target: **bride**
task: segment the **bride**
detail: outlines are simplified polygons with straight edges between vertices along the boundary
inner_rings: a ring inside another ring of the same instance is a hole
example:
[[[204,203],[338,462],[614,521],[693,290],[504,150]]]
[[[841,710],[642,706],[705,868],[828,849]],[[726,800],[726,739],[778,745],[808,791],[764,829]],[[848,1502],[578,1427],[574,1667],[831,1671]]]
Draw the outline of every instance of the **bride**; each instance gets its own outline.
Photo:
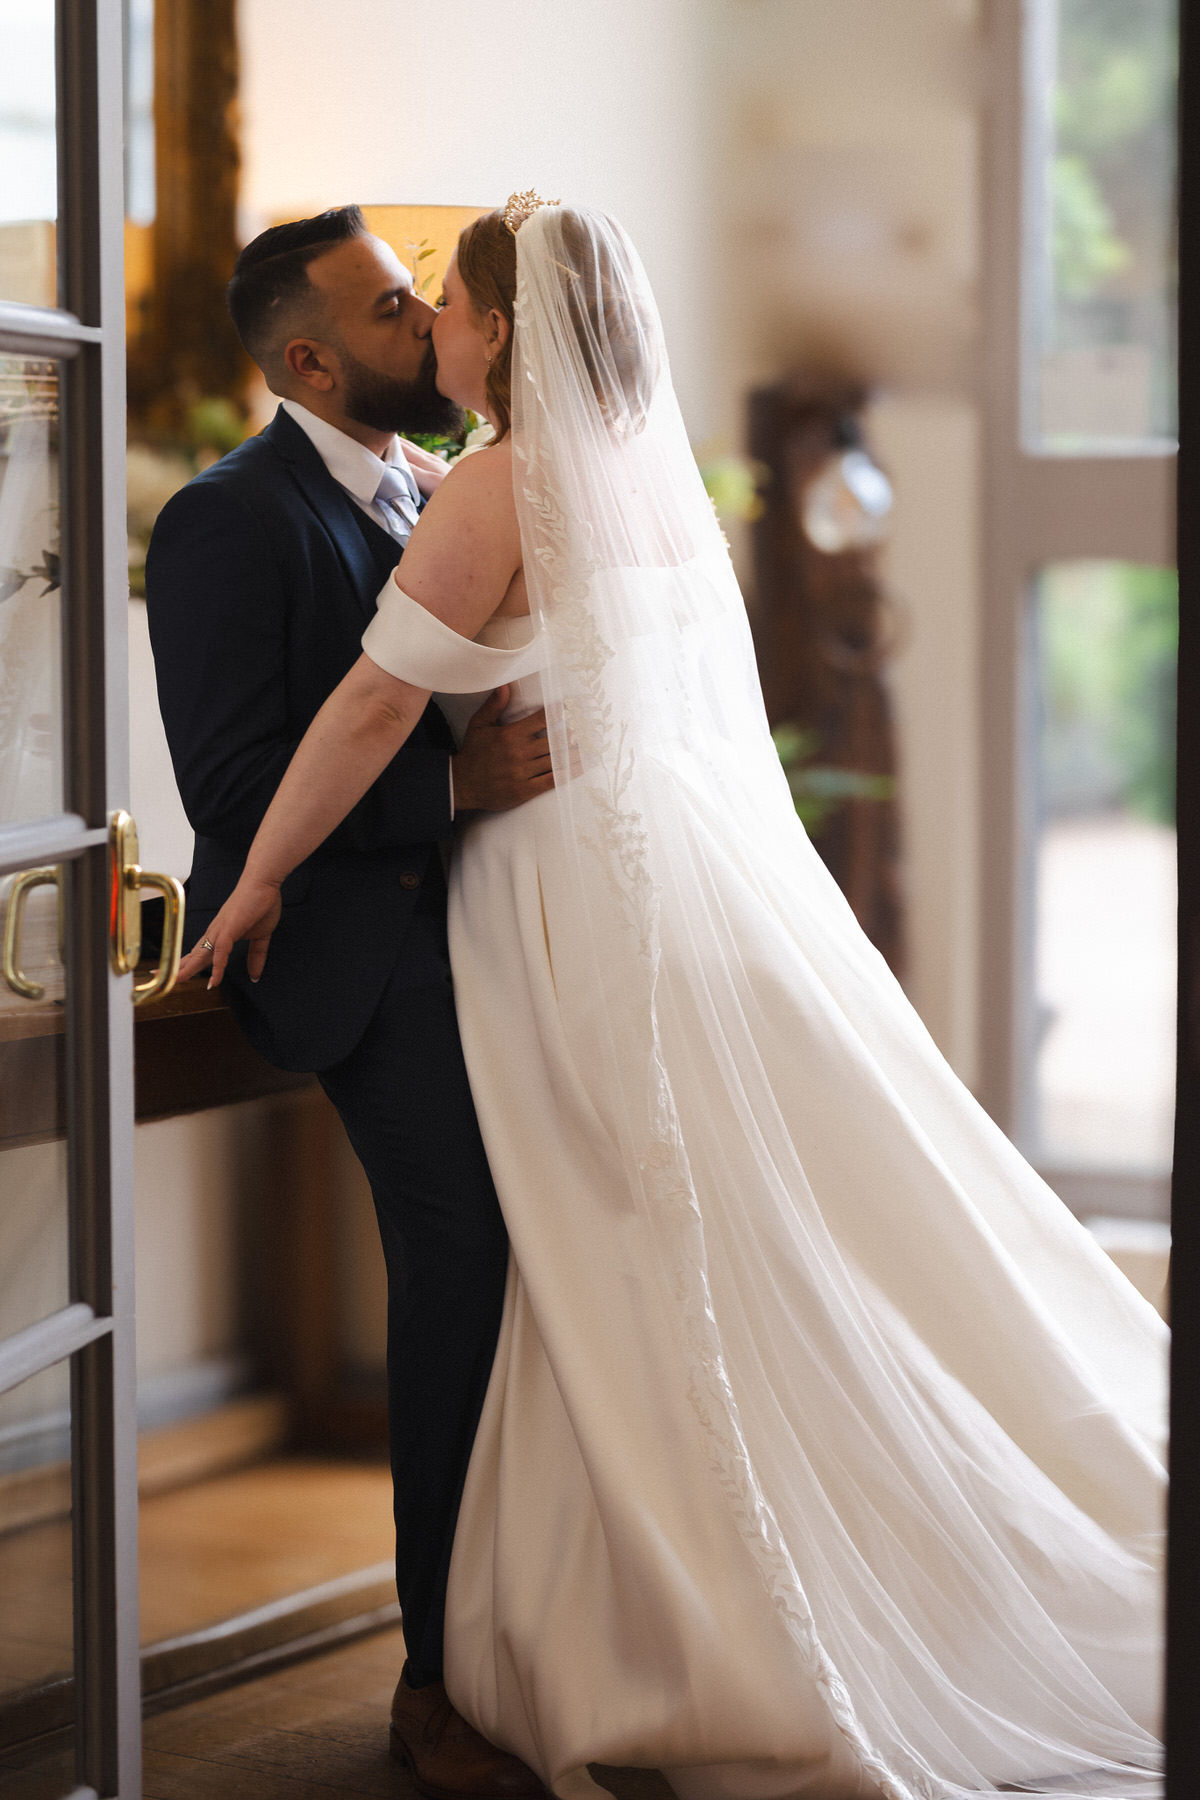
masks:
[[[442,392],[492,418],[498,442],[455,467],[427,509],[363,639],[365,654],[314,720],[253,843],[241,882],[209,931],[216,982],[237,939],[261,972],[285,875],[318,845],[391,759],[427,703],[508,686],[512,714],[546,704],[556,788],[510,812],[475,817],[461,830],[451,885],[451,945],[462,1036],[480,1122],[513,1246],[502,1335],[459,1517],[447,1607],[447,1687],[483,1735],[530,1763],[563,1800],[596,1792],[588,1763],[659,1767],[682,1800],[941,1800],[1000,1791],[1135,1796],[1157,1793],[1163,1325],[954,1078],[804,836],[766,727],[744,607],[685,436],[644,271],[622,230],[606,215],[523,196],[464,232],[434,332]]]

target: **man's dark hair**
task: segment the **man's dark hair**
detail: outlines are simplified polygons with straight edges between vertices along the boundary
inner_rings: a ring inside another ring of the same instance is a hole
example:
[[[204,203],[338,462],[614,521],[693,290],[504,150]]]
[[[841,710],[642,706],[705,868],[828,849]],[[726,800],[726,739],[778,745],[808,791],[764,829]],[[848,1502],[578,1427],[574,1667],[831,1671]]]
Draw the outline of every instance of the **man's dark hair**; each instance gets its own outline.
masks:
[[[359,205],[331,209],[314,217],[271,227],[252,240],[240,253],[227,288],[227,304],[237,333],[246,351],[269,376],[278,371],[272,367],[282,347],[281,328],[289,328],[298,303],[314,294],[308,275],[309,264],[335,246],[366,233],[367,228]]]

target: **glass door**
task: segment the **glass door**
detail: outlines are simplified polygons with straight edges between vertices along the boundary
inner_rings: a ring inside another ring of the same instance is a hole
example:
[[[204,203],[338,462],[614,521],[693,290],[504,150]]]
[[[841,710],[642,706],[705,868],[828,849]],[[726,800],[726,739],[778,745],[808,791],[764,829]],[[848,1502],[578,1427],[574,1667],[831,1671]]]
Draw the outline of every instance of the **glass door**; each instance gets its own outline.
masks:
[[[137,1798],[141,1783],[136,1552],[136,1460],[133,1286],[133,981],[139,941],[136,841],[120,809],[128,796],[122,221],[122,0],[0,0],[5,55],[0,76],[0,923],[4,951],[0,994],[0,1769],[25,1768],[21,1791]]]

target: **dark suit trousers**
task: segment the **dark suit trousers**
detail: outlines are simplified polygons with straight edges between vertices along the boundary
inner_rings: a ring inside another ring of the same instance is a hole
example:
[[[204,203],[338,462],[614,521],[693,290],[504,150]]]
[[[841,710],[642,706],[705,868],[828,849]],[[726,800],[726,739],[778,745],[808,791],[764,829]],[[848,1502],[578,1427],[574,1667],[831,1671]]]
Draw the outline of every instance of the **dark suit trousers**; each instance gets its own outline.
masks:
[[[388,987],[366,1033],[349,1057],[319,1074],[370,1180],[387,1266],[389,1301],[387,1359],[389,1427],[395,1501],[397,1585],[411,1674],[420,1681],[440,1677],[446,1584],[460,1495],[495,1351],[505,1285],[508,1245],[470,1094],[455,1014],[446,935],[445,891],[439,865],[423,889]]]

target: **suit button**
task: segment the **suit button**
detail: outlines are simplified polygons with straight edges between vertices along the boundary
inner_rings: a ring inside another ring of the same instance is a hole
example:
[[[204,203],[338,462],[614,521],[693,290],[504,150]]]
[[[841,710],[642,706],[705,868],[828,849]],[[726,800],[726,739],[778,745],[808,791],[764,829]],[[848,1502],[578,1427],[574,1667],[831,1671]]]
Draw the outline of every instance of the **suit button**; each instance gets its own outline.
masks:
[[[402,887],[407,890],[416,890],[420,885],[420,877],[416,873],[410,872],[404,872],[400,877],[400,882]]]

